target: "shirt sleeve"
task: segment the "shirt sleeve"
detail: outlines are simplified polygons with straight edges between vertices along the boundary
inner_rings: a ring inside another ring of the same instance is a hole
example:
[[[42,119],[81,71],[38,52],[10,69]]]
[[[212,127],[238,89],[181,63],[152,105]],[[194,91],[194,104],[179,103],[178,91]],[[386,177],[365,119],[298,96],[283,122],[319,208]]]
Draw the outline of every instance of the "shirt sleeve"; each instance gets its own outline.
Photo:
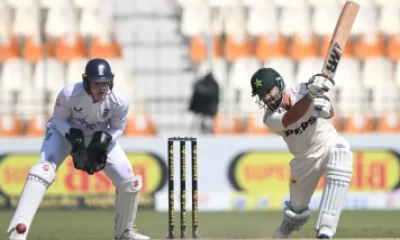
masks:
[[[115,113],[111,118],[109,124],[109,128],[107,131],[112,137],[112,141],[116,141],[119,137],[121,137],[125,129],[127,123],[129,106],[128,102],[123,102],[117,109]]]
[[[62,90],[57,97],[54,109],[52,120],[56,128],[59,132],[65,136],[65,134],[69,132],[71,126],[68,121],[71,118],[72,114],[71,108],[69,107],[67,98],[64,92],[64,90]]]
[[[284,130],[284,127],[282,121],[284,113],[285,112],[274,112],[271,114],[265,114],[264,117],[264,124],[272,130],[276,132],[279,132]]]

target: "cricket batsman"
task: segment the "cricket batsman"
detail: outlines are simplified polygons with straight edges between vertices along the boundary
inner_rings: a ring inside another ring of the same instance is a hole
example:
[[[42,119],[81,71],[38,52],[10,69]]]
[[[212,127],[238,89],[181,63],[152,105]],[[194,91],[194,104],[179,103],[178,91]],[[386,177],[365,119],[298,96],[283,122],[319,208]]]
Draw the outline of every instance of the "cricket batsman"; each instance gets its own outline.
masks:
[[[283,220],[273,233],[273,238],[288,238],[293,231],[297,231],[309,220],[311,213],[308,207],[311,198],[323,173],[326,173],[326,180],[320,204],[318,217],[316,225],[317,238],[332,238],[335,234],[342,209],[352,176],[353,157],[348,142],[340,136],[329,120],[334,114],[334,110],[329,100],[324,94],[334,86],[334,81],[321,74],[313,75],[308,83],[301,83],[291,87],[285,87],[284,80],[278,72],[271,68],[261,68],[251,78],[252,95],[257,97],[256,103],[266,111],[262,122],[278,135],[282,136],[294,158],[290,161],[291,176],[289,180],[290,190],[290,201],[285,202],[286,206],[283,211]]]
[[[116,188],[115,209],[116,215],[114,240],[144,240],[150,238],[137,232],[134,226],[138,205],[139,193],[143,185],[141,176],[135,176],[131,165],[124,151],[118,143],[118,139],[123,133],[127,122],[129,105],[127,101],[114,87],[114,75],[108,62],[103,59],[92,59],[87,63],[83,77],[83,82],[76,83],[68,85],[61,90],[55,103],[53,115],[47,126],[47,131],[40,152],[38,163],[30,169],[15,213],[8,228],[9,240],[26,240],[28,232],[38,208],[47,190],[51,186],[55,179],[56,172],[68,155],[72,156],[75,168],[91,174],[103,170]]]

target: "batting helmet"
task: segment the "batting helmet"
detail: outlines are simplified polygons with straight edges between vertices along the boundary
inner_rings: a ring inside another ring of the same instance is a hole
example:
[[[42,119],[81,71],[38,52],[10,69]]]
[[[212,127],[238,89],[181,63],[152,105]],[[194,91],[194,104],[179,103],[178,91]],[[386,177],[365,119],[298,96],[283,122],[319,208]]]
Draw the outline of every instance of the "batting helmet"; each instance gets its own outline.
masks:
[[[94,58],[96,59],[91,59],[86,65],[84,74],[82,74],[84,88],[90,95],[90,82],[109,82],[109,85],[111,91],[113,87],[113,83],[114,75],[111,70],[111,68],[108,62],[104,59],[98,58]]]
[[[285,85],[283,80],[280,74],[275,70],[271,68],[262,68],[253,74],[253,75],[251,79],[252,95],[253,96],[262,92],[269,88],[271,88],[275,86],[278,86],[281,92],[284,89]]]

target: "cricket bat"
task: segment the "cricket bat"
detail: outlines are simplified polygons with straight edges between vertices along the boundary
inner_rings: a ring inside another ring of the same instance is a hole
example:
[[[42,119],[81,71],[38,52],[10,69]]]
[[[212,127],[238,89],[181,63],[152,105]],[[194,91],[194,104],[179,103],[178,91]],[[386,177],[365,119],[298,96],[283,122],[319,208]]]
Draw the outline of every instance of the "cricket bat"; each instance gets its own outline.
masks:
[[[341,13],[336,24],[336,26],[331,39],[327,54],[326,55],[322,69],[322,73],[332,79],[335,75],[343,50],[346,44],[348,38],[350,34],[351,29],[355,20],[360,6],[356,2],[352,1],[347,1],[342,9]]]

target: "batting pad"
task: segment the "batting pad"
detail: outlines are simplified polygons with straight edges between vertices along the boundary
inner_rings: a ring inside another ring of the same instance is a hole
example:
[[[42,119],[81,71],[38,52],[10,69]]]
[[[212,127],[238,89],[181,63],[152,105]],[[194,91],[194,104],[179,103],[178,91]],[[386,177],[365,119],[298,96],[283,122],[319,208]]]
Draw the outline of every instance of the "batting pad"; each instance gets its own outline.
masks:
[[[116,198],[116,213],[115,239],[120,239],[128,229],[132,229],[133,228],[136,216],[140,191],[143,185],[142,176],[135,176],[135,179],[121,184],[117,189]]]
[[[55,178],[55,168],[54,164],[50,163],[39,163],[31,168],[28,174],[28,176],[19,201],[18,206],[7,231],[10,235],[10,239],[17,232],[13,231],[16,228],[17,224],[22,223],[26,225],[27,229],[23,236],[27,235],[29,227],[40,204],[48,188],[53,182]]]
[[[348,149],[341,146],[337,146],[331,155],[326,170],[326,182],[320,203],[319,214],[316,226],[317,232],[322,227],[327,227],[332,230],[332,233],[335,234],[341,212],[344,206],[346,196],[352,176],[352,171],[353,159],[352,152]]]

